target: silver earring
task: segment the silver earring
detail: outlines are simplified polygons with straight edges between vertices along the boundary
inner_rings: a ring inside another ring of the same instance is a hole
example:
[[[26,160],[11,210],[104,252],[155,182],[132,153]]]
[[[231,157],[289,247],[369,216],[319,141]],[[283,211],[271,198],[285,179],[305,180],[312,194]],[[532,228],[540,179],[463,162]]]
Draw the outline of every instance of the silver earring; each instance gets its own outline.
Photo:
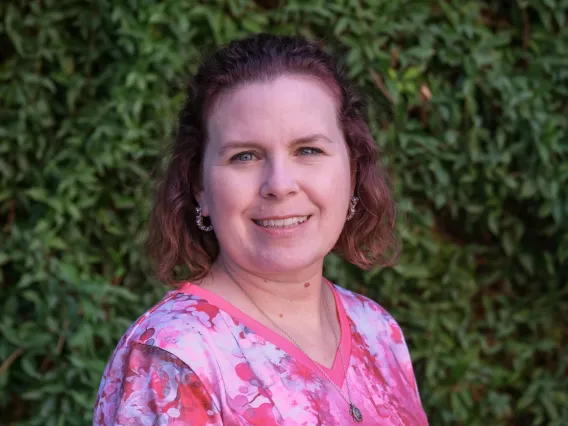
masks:
[[[351,220],[354,216],[356,211],[356,207],[359,200],[359,198],[355,196],[354,195],[351,199],[349,207],[349,211],[347,217],[347,221]]]
[[[209,232],[214,228],[211,226],[207,226],[203,224],[203,218],[202,211],[201,207],[197,206],[196,209],[196,222],[199,229],[205,232]]]

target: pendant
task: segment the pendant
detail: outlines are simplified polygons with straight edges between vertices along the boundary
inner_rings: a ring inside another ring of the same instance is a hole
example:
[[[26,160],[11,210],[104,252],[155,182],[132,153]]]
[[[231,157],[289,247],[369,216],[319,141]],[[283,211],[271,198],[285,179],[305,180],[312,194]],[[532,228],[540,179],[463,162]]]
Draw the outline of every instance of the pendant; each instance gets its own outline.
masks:
[[[352,403],[350,403],[350,414],[356,423],[357,422],[361,422],[363,418],[361,411]]]

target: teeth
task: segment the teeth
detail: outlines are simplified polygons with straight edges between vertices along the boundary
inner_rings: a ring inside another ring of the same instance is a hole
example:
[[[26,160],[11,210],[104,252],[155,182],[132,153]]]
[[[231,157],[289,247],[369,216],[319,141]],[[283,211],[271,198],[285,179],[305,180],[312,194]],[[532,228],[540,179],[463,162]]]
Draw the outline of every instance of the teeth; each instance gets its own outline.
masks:
[[[265,227],[276,227],[281,228],[294,226],[301,223],[305,222],[308,218],[308,216],[302,216],[300,217],[295,217],[279,220],[254,220],[259,225]]]

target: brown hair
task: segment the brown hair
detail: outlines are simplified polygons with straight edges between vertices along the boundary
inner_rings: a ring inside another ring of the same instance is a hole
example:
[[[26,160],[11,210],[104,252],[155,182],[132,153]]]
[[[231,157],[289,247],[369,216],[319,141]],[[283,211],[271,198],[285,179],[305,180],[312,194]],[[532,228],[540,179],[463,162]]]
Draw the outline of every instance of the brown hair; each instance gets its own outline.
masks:
[[[397,253],[397,241],[393,232],[396,210],[385,172],[378,164],[378,151],[367,124],[365,104],[333,58],[314,43],[300,37],[260,34],[233,41],[204,61],[188,86],[186,100],[179,114],[169,165],[163,179],[159,181],[149,223],[148,251],[155,264],[157,279],[172,285],[182,279],[195,280],[207,274],[219,253],[218,242],[214,232],[201,232],[195,222],[196,201],[194,195],[201,184],[202,162],[207,137],[205,129],[208,111],[222,92],[253,82],[268,82],[280,76],[293,74],[314,77],[328,86],[337,98],[338,120],[349,149],[355,181],[355,193],[360,199],[355,215],[345,226],[333,250],[353,264],[366,269],[376,264],[389,265]],[[179,266],[188,268],[188,274],[181,278],[175,271]]]

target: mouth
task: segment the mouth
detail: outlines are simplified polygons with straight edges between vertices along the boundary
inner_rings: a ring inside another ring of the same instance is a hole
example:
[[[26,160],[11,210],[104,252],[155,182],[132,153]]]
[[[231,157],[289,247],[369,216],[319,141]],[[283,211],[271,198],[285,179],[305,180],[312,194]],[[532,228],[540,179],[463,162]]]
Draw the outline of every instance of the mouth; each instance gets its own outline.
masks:
[[[258,225],[265,228],[287,228],[296,226],[307,221],[312,216],[310,215],[306,216],[299,216],[291,217],[283,219],[253,219],[253,222]]]

